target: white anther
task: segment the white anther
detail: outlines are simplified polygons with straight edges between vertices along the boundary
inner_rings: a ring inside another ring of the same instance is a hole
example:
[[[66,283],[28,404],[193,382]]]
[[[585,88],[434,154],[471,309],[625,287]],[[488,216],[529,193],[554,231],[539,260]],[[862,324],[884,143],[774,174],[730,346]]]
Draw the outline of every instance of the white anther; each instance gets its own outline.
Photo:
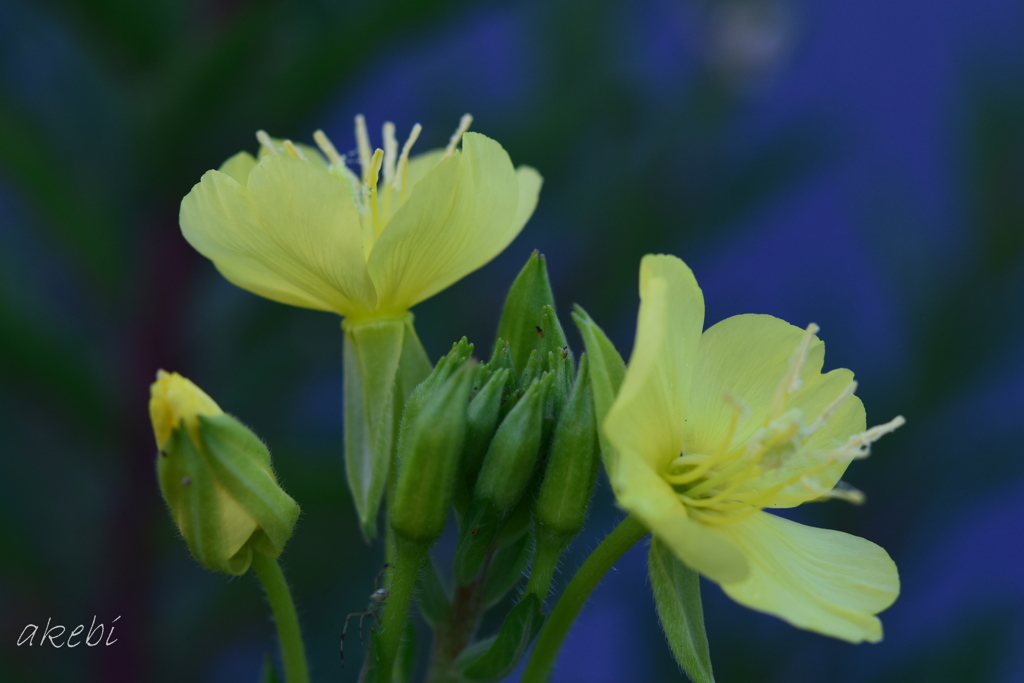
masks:
[[[447,157],[454,153],[456,147],[464,134],[469,128],[474,118],[468,113],[461,117],[459,125],[457,129],[450,139],[449,143],[445,150],[444,156]]]
[[[266,132],[267,131],[261,129],[256,132],[256,137],[259,143],[268,150],[269,153],[275,156],[279,156],[279,152],[270,137]]]

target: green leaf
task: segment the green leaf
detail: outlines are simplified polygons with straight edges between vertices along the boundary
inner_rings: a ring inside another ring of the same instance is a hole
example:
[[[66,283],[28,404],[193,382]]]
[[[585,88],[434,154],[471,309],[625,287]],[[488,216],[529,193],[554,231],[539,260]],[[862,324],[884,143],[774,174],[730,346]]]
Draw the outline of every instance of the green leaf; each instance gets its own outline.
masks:
[[[260,683],[279,683],[279,679],[276,672],[271,656],[267,653],[264,659],[264,663],[260,678]]]
[[[475,650],[467,653],[457,661],[456,666],[465,680],[481,683],[490,683],[499,681],[510,675],[523,657],[543,624],[544,616],[540,611],[541,602],[535,595],[530,594],[517,604],[508,614],[497,636],[485,650]]]
[[[698,573],[685,565],[662,543],[654,537],[649,551],[648,568],[657,611],[662,628],[676,661],[694,683],[714,683],[707,638],[705,630]]]

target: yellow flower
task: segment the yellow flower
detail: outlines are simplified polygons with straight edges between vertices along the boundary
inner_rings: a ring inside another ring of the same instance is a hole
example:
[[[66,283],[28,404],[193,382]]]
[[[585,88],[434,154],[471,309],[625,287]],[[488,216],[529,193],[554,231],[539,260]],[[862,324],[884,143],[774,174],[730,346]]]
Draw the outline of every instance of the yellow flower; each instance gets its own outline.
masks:
[[[471,119],[467,114],[446,149],[408,156],[422,128],[417,124],[399,151],[393,123],[383,125],[383,148],[372,153],[363,117],[355,118],[360,174],[357,178],[321,130],[314,135],[320,150],[274,140],[260,130],[261,155],[258,160],[244,151],[232,157],[218,170],[208,171],[181,203],[180,221],[184,237],[231,282],[254,293],[282,303],[339,313],[353,324],[372,319],[393,318],[490,261],[516,237],[534,210],[541,183],[540,175],[530,167],[515,169],[501,145],[482,135],[466,132]]]
[[[682,561],[717,583],[737,602],[780,617],[794,625],[853,642],[881,640],[882,628],[876,614],[891,605],[900,591],[896,567],[883,549],[864,539],[836,531],[808,527],[763,511],[830,497],[858,502],[863,496],[838,482],[851,460],[867,456],[869,444],[903,424],[903,417],[866,431],[865,412],[849,369],[821,373],[825,349],[813,324],[803,331],[769,315],[742,315],[726,319],[703,332],[704,298],[689,268],[675,256],[649,255],[642,260],[640,280],[641,301],[635,345],[621,388],[602,425],[613,451],[605,462],[619,504],[635,516]]]

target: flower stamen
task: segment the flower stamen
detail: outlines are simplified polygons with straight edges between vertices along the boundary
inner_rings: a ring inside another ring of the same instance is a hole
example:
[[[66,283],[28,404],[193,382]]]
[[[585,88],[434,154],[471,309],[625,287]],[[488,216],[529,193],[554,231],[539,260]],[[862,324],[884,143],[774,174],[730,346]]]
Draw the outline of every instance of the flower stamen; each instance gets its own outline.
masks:
[[[811,342],[814,336],[821,329],[814,323],[810,323],[805,330],[800,343],[790,361],[788,369],[777,389],[772,401],[771,416],[777,416],[782,413],[787,398],[801,388],[802,384],[800,374],[806,362]]]
[[[269,153],[275,156],[279,156],[279,152],[267,132],[261,129],[256,132],[256,137],[261,146],[265,147]]]
[[[363,183],[368,183],[370,179],[371,149],[365,118],[361,113],[355,116],[355,134],[361,173],[361,179]]]
[[[456,147],[464,134],[469,128],[474,118],[468,113],[461,117],[459,125],[457,129],[450,139],[448,146],[446,148],[443,156],[447,157],[454,153]]]
[[[832,415],[853,396],[858,384],[856,381],[851,381],[837,399],[835,399],[807,429],[808,434],[813,433],[823,426]]]
[[[379,237],[384,228],[384,224],[381,219],[378,198],[378,177],[383,162],[384,152],[378,148],[374,153],[368,167],[369,173],[368,172],[367,188],[369,192],[368,202],[370,207],[374,230],[375,237]]]
[[[418,138],[422,130],[422,126],[418,123],[413,126],[408,138],[401,151],[398,164],[398,168],[395,180],[395,189],[400,192],[399,205],[404,201],[407,184],[408,166],[408,158],[412,147]]]
[[[291,140],[287,139],[283,141],[283,146],[288,153],[295,159],[303,161],[308,161],[303,152],[294,145]]]
[[[335,147],[323,131],[319,129],[313,133],[314,140],[320,149],[328,159],[332,165],[344,167],[345,165],[344,160],[340,155]]]

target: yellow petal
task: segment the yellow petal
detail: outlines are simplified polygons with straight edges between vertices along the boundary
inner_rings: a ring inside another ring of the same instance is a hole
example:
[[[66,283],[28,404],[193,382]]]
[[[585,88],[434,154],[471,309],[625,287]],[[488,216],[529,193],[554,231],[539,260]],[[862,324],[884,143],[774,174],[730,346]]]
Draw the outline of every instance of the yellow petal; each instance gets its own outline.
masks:
[[[256,159],[247,152],[243,151],[234,155],[224,162],[218,170],[232,177],[243,187],[247,184],[248,176],[252,169],[256,164]]]
[[[281,268],[279,250],[264,233],[261,221],[251,204],[247,190],[228,174],[210,170],[182,201],[180,219],[183,235],[194,248],[213,262],[229,281],[264,297],[291,305],[323,310],[334,310],[334,305],[305,286],[303,269],[299,264],[287,263]]]
[[[403,311],[443,289],[490,261],[512,241],[522,227],[516,222],[520,188],[518,179],[507,154],[497,142],[478,134],[465,133],[462,142],[462,151],[442,160],[419,181],[411,195],[391,219],[375,244],[367,264],[380,299],[378,309],[381,314]]]
[[[721,526],[719,532],[731,538],[747,557],[750,567],[750,574],[743,581],[722,583],[722,588],[731,598],[748,607],[780,617],[795,626],[852,642],[878,642],[882,637],[881,623],[875,615],[891,605],[899,593],[899,579],[895,564],[883,549],[867,540],[841,532],[809,527],[766,513],[759,513],[745,520]]]
[[[519,187],[519,197],[515,217],[513,221],[513,227],[516,234],[520,232],[532,215],[536,207],[543,180],[540,174],[534,168],[527,166],[521,166],[515,169]]]
[[[308,292],[315,292],[322,300],[334,302],[335,310],[342,315],[355,316],[374,308],[376,296],[365,265],[362,230],[358,211],[347,189],[331,174],[309,163],[283,155],[264,157],[250,175],[248,188],[253,205],[259,215],[276,261],[283,267],[292,267]]]
[[[445,148],[439,148],[427,152],[410,157],[408,162],[407,175],[403,182],[407,196],[419,182],[431,171],[435,168],[444,157]]]
[[[772,419],[773,403],[806,331],[771,316],[750,314],[731,317],[709,328],[702,337],[698,357],[698,368],[689,392],[689,405],[683,449],[687,452],[714,453],[726,447],[723,441],[730,431],[730,423],[740,405],[743,412],[731,441],[734,447],[745,442]],[[742,490],[766,488],[818,465],[820,454],[841,444],[850,436],[864,430],[863,406],[856,397],[850,397],[815,434],[800,452],[764,474]],[[813,336],[800,376],[801,387],[786,399],[783,410],[799,409],[805,426],[811,425],[849,386],[854,376],[849,370],[837,369],[823,375],[824,343]],[[820,488],[831,489],[850,463],[841,461],[809,476]],[[798,482],[781,491],[779,495],[795,496],[777,507],[792,506],[819,495]]]
[[[649,254],[642,260],[640,276],[641,301],[634,347],[622,385],[604,423],[605,435],[620,453],[630,452],[641,456],[657,474],[665,474],[670,463],[681,453],[684,420],[687,416],[684,398],[694,367],[704,315],[703,296],[689,268],[676,257]]]

